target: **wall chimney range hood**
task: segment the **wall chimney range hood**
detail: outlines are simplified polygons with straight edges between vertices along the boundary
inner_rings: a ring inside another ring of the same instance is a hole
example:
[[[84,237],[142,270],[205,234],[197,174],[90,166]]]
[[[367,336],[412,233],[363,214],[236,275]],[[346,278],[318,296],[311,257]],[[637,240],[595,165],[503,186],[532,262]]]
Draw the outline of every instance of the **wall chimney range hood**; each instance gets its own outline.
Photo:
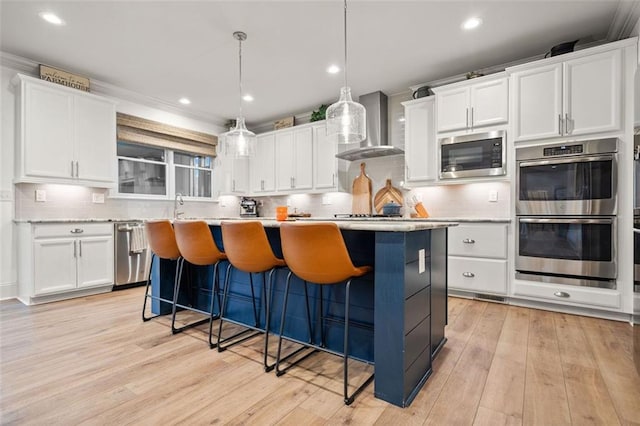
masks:
[[[339,151],[346,149],[336,154],[336,158],[352,161],[360,160],[370,158],[403,154],[405,153],[400,149],[388,144],[388,138],[387,125],[388,121],[387,102],[387,96],[380,91],[359,96],[359,102],[366,108],[367,130],[367,138],[359,144],[344,144],[339,146]]]

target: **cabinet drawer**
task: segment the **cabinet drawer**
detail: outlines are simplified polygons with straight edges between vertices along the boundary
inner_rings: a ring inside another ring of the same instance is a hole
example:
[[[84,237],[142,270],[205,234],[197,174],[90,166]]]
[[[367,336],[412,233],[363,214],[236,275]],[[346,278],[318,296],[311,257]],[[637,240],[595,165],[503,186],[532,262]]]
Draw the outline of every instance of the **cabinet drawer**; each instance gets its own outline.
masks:
[[[450,288],[461,289],[471,291],[496,293],[501,294],[506,294],[507,288],[507,260],[461,258],[449,256],[448,260],[448,284]]]
[[[462,224],[456,227],[449,228],[448,233],[448,247],[449,255],[482,257],[493,258],[500,258],[505,259],[507,256],[507,230],[508,224]]]
[[[82,237],[90,235],[112,235],[113,229],[113,223],[65,223],[63,224],[44,224],[34,225],[34,229],[33,234],[34,238],[61,237]],[[83,232],[73,232],[71,231],[81,230]]]
[[[514,295],[519,296],[524,296],[545,299],[559,303],[588,305],[611,308],[620,308],[621,304],[621,295],[619,291],[615,290],[600,289],[533,282],[516,282],[514,285]]]

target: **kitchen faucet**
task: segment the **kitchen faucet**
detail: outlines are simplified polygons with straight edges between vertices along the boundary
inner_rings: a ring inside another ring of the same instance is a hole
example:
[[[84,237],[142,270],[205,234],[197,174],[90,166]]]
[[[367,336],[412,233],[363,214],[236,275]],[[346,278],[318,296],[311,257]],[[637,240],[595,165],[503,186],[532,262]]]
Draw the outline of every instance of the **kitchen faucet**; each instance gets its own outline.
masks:
[[[177,193],[175,194],[174,205],[174,219],[179,219],[181,215],[185,214],[184,213],[183,211],[179,211],[178,209],[178,205],[184,205],[183,195],[181,193]]]

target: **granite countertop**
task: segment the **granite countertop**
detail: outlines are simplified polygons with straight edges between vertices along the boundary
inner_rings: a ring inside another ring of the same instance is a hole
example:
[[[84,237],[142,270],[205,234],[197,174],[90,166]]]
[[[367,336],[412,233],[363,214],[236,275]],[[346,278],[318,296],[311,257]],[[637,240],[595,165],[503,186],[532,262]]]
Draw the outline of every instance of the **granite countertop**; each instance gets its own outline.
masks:
[[[388,218],[382,218],[359,220],[350,219],[348,220],[336,220],[333,218],[298,218],[294,220],[291,219],[285,222],[317,222],[319,221],[336,223],[340,229],[351,230],[381,231],[400,232],[407,232],[451,227],[459,224],[452,222],[439,222],[415,221],[411,219],[391,218],[395,220],[388,220]],[[275,220],[272,218],[257,218],[262,222],[264,227],[279,227],[284,222]],[[218,219],[203,219],[210,225],[220,225],[222,221],[241,220],[246,220],[252,218],[222,218]]]
[[[359,224],[355,225],[354,222],[362,222],[372,225],[381,222],[388,224],[394,223],[407,225],[420,223],[425,224],[431,223],[431,228],[421,228],[424,229],[431,229],[435,228],[437,224],[448,224],[444,226],[452,226],[459,222],[468,223],[510,223],[512,219],[506,218],[480,218],[448,217],[412,218],[394,217],[390,218],[380,217],[376,217],[364,219],[352,218],[316,217],[311,217],[307,218],[297,218],[294,220],[303,221],[324,221],[335,222],[341,225],[347,223],[352,223],[348,226],[339,226],[343,229],[356,229],[352,226],[359,226],[357,229],[361,229]],[[113,223],[165,219],[168,218],[146,219],[127,219],[105,218],[58,218],[54,219],[14,219],[14,223],[32,223],[36,224],[59,223]],[[237,217],[209,218],[201,218],[189,217],[182,220],[203,220],[212,225],[219,225],[222,220],[261,220],[265,226],[280,226],[274,217],[243,218]]]

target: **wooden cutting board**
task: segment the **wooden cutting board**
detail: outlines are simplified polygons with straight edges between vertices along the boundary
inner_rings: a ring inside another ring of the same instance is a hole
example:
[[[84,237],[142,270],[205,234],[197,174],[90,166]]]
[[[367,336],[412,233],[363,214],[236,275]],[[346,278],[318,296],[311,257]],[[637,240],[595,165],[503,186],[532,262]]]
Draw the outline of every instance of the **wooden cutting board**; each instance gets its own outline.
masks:
[[[360,168],[360,175],[354,179],[352,189],[352,214],[371,214],[372,208],[372,182],[365,172],[365,163],[361,163]]]
[[[388,203],[393,202],[402,206],[403,204],[403,197],[401,191],[394,187],[392,185],[391,179],[387,179],[384,187],[377,192],[374,198],[374,206],[377,213],[380,214],[382,213],[384,204]]]

